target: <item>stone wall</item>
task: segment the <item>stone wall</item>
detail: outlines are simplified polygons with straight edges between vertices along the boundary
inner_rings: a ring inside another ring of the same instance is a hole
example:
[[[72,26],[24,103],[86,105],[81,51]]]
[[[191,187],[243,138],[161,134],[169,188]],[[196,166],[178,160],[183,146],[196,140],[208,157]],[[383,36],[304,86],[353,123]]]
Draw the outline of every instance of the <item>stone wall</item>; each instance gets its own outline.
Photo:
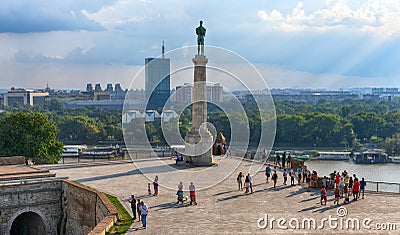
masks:
[[[32,183],[28,184],[8,185],[0,185],[0,235],[8,235],[13,222],[20,214],[27,212],[34,212],[42,218],[46,229],[46,234],[50,235],[57,234],[57,226],[61,212],[61,205],[60,200],[62,184],[60,181],[51,181],[53,182]]]
[[[63,214],[61,220],[61,234],[88,234],[95,228],[104,231],[112,225],[117,219],[118,213],[116,209],[104,194],[71,181],[63,181],[62,198],[62,202]],[[104,221],[109,221],[109,223],[103,223]],[[96,225],[101,225],[100,228]]]
[[[25,159],[25,157],[23,156],[15,156],[13,157],[0,157],[0,166],[3,165],[15,165],[26,164]]]
[[[22,182],[14,185],[0,185],[0,235],[9,235],[13,223],[17,217],[27,212],[32,212],[40,217],[43,221],[45,228],[45,234],[49,235],[60,234],[72,234],[76,235],[85,234],[104,234],[114,223],[118,218],[118,212],[114,206],[103,193],[97,191],[67,180],[53,180],[53,181],[34,183],[26,183]]]

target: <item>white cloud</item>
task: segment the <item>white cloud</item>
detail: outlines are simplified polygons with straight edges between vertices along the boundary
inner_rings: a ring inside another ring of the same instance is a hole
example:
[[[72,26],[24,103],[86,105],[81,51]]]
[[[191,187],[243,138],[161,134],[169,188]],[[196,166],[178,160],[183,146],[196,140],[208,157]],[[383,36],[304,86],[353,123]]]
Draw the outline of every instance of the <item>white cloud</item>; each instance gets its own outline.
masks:
[[[296,5],[289,14],[284,15],[283,11],[275,9],[269,12],[262,10],[257,11],[257,15],[262,21],[266,22],[274,28],[284,31],[300,31],[307,30],[322,31],[338,29],[347,29],[371,32],[387,35],[400,35],[400,5],[400,1],[392,0],[370,0],[357,4],[349,0],[327,0],[323,7],[307,13],[304,9],[305,5],[301,2]]]
[[[90,19],[95,21],[99,23],[104,27],[111,29],[125,24],[132,23],[136,23],[145,21],[149,21],[153,15],[152,8],[147,6],[152,3],[145,1],[130,1],[120,0],[115,2],[111,5],[103,6],[99,11],[92,13],[82,9],[82,14]]]

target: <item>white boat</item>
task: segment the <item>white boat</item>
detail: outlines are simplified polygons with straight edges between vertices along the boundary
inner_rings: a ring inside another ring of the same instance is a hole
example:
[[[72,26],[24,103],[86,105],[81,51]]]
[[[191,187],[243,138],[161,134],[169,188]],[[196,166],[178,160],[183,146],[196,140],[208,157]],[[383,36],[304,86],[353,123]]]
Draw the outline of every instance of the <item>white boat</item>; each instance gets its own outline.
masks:
[[[400,156],[389,156],[389,159],[391,163],[400,163]]]
[[[87,147],[86,145],[64,145],[63,154],[62,152],[61,157],[79,157],[82,153],[84,151],[88,148]]]
[[[351,152],[319,152],[318,160],[348,160],[350,157]]]

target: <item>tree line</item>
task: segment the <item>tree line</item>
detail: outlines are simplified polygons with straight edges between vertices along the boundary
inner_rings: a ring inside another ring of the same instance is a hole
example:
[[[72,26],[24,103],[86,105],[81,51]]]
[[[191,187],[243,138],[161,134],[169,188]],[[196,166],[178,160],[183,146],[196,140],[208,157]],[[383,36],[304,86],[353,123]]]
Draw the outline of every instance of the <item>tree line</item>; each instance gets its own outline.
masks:
[[[234,113],[229,116],[217,107],[210,104],[208,112],[208,119],[230,142],[231,128],[229,118],[241,122],[247,119],[250,130],[249,143],[256,145],[260,139],[261,129],[265,122],[276,121],[275,147],[341,147],[356,150],[362,145],[371,142],[393,154],[400,154],[400,99],[394,99],[390,101],[373,101],[359,100],[329,101],[322,100],[315,104],[303,102],[275,101],[276,118],[257,109],[256,105],[252,102],[242,103],[246,113]],[[64,109],[56,102],[52,101],[43,106],[26,106],[14,108],[6,108],[5,112],[0,113],[0,156],[22,154],[19,149],[30,149],[23,145],[15,146],[11,144],[22,138],[33,143],[47,140],[28,134],[20,136],[16,133],[23,133],[23,127],[43,133],[45,129],[34,126],[32,120],[38,121],[37,125],[50,127],[48,137],[54,137],[54,141],[49,146],[59,148],[58,143],[70,144],[74,143],[85,144],[95,144],[101,141],[111,141],[120,142],[124,141],[122,126],[121,111],[114,111],[95,109]],[[140,126],[140,122],[133,122],[126,126],[126,134],[136,131],[143,131],[151,143],[155,145],[164,145],[166,141],[163,135],[160,120]],[[189,105],[178,118],[180,135],[182,139],[190,129],[191,111]],[[35,146],[32,151],[36,148],[39,155],[44,155],[48,154],[43,146]],[[19,115],[23,119],[17,122]],[[34,116],[26,116],[27,112]],[[33,156],[30,152],[28,155]]]

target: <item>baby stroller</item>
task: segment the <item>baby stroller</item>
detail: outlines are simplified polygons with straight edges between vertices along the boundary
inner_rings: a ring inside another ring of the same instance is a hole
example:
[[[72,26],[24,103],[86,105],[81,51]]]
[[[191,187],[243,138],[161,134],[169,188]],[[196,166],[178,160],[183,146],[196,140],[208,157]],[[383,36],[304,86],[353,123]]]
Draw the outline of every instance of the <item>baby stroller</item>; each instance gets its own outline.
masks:
[[[178,198],[177,204],[179,204],[180,201],[183,205],[184,199],[184,192],[182,190],[178,190],[177,192]]]

